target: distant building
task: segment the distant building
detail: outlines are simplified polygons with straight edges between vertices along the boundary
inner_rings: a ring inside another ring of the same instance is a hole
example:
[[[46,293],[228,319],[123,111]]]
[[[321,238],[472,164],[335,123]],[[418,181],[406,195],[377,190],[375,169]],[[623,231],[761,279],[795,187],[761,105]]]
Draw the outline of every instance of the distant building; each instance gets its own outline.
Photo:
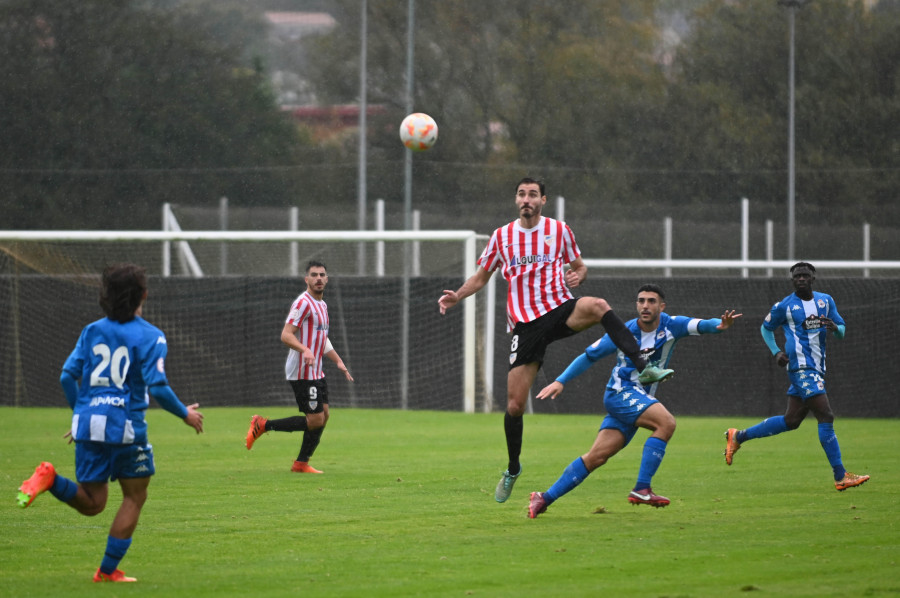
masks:
[[[330,32],[337,24],[336,20],[328,13],[314,12],[265,12],[264,15],[267,21],[272,27],[274,36],[285,41],[295,41],[312,34],[321,34]]]
[[[344,105],[320,106],[311,105],[297,106],[283,106],[282,110],[291,114],[297,121],[310,129],[316,142],[325,142],[333,139],[349,131],[356,131],[359,121],[360,107],[356,104],[346,104]],[[385,115],[387,111],[385,105],[367,105],[366,118]]]

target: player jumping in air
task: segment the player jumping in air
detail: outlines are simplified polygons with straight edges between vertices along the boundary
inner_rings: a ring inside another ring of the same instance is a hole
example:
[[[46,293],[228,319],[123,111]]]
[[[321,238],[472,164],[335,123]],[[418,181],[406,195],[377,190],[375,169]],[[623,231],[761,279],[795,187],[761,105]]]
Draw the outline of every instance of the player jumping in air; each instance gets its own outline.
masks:
[[[785,415],[771,417],[745,430],[730,428],[725,433],[726,441],[725,460],[728,465],[732,465],[735,454],[745,442],[797,429],[810,411],[818,420],[818,437],[833,471],[835,487],[839,492],[869,481],[870,475],[858,475],[847,471],[842,462],[840,449],[833,426],[834,416],[826,393],[825,378],[826,340],[830,331],[837,340],[845,336],[845,322],[838,312],[834,299],[828,294],[813,291],[816,270],[813,264],[798,262],[789,269],[795,292],[774,305],[762,324],[761,334],[779,366],[787,368],[790,385],[787,392],[788,403]],[[784,331],[785,349],[778,348],[774,333],[779,327]]]
[[[541,215],[547,199],[543,182],[525,177],[516,186],[515,202],[519,215],[518,219],[494,231],[478,262],[478,269],[457,291],[445,290],[438,302],[441,314],[484,287],[498,267],[508,283],[507,308],[508,330],[512,332],[507,385],[507,405],[504,424],[508,455],[508,465],[495,489],[495,500],[502,503],[507,500],[522,470],[520,459],[523,435],[523,419],[529,392],[543,361],[547,347],[550,343],[577,333],[599,323],[604,327],[612,343],[631,359],[643,384],[653,384],[669,377],[675,372],[647,364],[636,341],[606,301],[597,297],[575,297],[571,291],[585,280],[587,272],[572,231],[566,223]]]

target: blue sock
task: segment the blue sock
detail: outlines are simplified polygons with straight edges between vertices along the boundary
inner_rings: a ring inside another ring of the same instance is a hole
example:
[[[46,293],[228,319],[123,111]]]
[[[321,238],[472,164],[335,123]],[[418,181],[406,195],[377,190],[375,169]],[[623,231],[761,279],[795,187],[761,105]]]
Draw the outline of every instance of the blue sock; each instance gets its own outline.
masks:
[[[62,476],[57,474],[53,484],[49,490],[52,495],[62,502],[67,503],[75,497],[78,488],[77,483]]]
[[[101,573],[111,574],[117,569],[120,562],[124,557],[132,541],[131,538],[125,539],[116,538],[109,535],[105,554],[100,566]]]
[[[578,457],[566,468],[560,477],[543,495],[548,505],[570,491],[580,484],[589,474],[589,473],[581,457]]]
[[[641,462],[638,474],[637,482],[634,489],[641,490],[650,488],[652,478],[658,469],[665,454],[667,444],[665,440],[650,436],[644,444]]]
[[[818,434],[820,442],[833,469],[835,482],[840,480],[845,476],[846,471],[842,463],[840,449],[832,423],[818,423]]]
[[[758,424],[737,433],[737,442],[742,443],[748,440],[776,435],[788,431],[784,416],[769,417]]]

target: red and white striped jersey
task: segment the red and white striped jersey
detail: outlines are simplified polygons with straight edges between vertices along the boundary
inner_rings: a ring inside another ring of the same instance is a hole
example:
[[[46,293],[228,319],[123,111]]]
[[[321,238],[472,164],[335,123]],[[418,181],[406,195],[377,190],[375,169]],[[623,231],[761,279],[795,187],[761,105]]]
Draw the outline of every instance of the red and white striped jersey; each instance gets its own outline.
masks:
[[[507,308],[508,330],[512,329],[517,322],[529,322],[554,309],[574,297],[564,281],[564,265],[576,260],[581,255],[572,231],[564,222],[543,216],[540,222],[532,229],[523,229],[517,220],[495,230],[477,264],[491,273],[502,265],[502,274],[508,282]]]
[[[327,339],[329,327],[329,317],[326,303],[322,300],[316,300],[308,292],[304,292],[296,298],[291,307],[286,322],[297,327],[296,336],[300,342],[311,350],[315,358],[313,366],[307,366],[302,363],[301,354],[293,349],[289,350],[285,366],[285,372],[287,380],[317,380],[324,377],[323,363],[322,359]]]

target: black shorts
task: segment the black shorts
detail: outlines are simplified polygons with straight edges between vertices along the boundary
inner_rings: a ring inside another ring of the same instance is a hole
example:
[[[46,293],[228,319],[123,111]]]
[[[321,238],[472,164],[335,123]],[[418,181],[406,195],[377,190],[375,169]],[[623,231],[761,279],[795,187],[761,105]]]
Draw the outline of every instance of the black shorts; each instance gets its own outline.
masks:
[[[315,380],[288,380],[294,392],[297,403],[300,411],[305,414],[322,413],[324,410],[324,405],[328,403],[328,390],[325,378]]]
[[[540,366],[543,362],[547,346],[554,341],[573,335],[577,332],[566,325],[567,318],[573,313],[578,299],[576,298],[568,301],[562,305],[530,322],[524,323],[517,323],[514,328],[510,346],[509,360],[511,369],[518,366],[530,363],[537,362]]]

